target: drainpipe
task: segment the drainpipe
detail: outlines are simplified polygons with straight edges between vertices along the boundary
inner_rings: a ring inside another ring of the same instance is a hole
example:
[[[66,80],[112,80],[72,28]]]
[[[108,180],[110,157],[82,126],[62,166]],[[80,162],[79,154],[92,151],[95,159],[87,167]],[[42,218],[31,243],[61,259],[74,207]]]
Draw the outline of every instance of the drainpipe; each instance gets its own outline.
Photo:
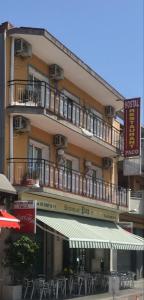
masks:
[[[14,140],[13,135],[13,115],[10,115],[10,171],[9,178],[11,183],[13,184],[13,138]]]
[[[13,183],[13,143],[14,139],[13,128],[13,115],[10,115],[10,160],[11,158],[10,163],[10,182]],[[11,54],[10,71],[10,79],[11,81],[14,80],[14,39],[12,36],[11,43]],[[14,86],[13,83],[10,87],[10,102],[12,106],[14,102]]]
[[[12,36],[11,41],[11,56],[10,71],[10,81],[14,80],[14,39]],[[14,102],[14,86],[15,85],[11,84],[10,89],[10,102],[12,106]]]

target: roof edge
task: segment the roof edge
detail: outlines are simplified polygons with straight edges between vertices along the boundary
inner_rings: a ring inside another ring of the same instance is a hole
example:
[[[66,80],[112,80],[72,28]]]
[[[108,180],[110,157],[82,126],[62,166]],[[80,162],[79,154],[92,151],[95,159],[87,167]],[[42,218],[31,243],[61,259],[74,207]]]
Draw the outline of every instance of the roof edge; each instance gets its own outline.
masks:
[[[126,98],[120,93],[111,85],[105,80],[88,65],[75,54],[70,50],[63,44],[58,40],[50,33],[46,30],[42,28],[23,27],[18,27],[20,28],[15,27],[10,29],[9,28],[8,33],[9,35],[18,34],[38,35],[42,36],[51,42],[58,48],[62,51],[68,56],[76,63],[81,67],[93,77],[103,85],[112,93],[119,99],[116,100],[122,100],[122,101]]]

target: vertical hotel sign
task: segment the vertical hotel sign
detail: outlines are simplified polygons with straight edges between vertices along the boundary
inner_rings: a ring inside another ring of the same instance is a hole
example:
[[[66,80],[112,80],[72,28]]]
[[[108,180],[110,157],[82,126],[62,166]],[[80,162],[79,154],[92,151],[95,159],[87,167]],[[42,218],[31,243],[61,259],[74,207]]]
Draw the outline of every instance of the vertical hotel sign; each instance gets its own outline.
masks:
[[[140,98],[136,98],[132,99],[129,99],[124,101],[124,156],[127,157],[139,156],[140,154]]]
[[[14,206],[13,210],[15,215],[20,221],[20,232],[25,233],[36,233],[36,207],[37,201],[35,200],[28,200],[26,201],[18,201],[14,202]]]

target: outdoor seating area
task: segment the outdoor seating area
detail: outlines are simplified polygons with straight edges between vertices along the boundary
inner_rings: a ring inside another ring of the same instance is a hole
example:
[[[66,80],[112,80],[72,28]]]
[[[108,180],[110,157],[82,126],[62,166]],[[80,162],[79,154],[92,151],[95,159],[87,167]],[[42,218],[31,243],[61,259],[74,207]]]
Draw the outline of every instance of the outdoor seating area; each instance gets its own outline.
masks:
[[[123,273],[114,272],[110,274],[95,273],[89,274],[91,273],[75,274],[67,276],[61,276],[51,279],[47,279],[43,274],[39,275],[36,279],[31,279],[25,278],[23,286],[23,298],[33,300],[31,299],[36,299],[40,300],[45,299],[65,299],[74,297],[78,296],[82,296],[96,294],[103,292],[108,292],[109,288],[109,278],[117,278],[119,283],[119,289],[126,289],[134,287],[134,276],[133,272]]]
[[[128,271],[130,272],[111,272],[111,277],[116,279],[118,282],[118,286],[119,284],[118,288],[122,290],[123,289],[127,289],[132,288],[134,287],[134,283],[135,273]]]

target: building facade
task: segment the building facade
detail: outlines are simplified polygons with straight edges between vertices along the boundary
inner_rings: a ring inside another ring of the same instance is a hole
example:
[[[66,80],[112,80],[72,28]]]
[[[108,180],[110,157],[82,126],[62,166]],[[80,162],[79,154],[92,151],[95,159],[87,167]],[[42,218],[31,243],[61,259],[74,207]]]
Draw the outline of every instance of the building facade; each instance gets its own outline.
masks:
[[[17,190],[19,200],[37,200],[37,230],[36,237],[40,241],[42,254],[37,266],[40,272],[44,272],[48,275],[57,275],[66,267],[71,265],[74,271],[84,271],[93,272],[117,270],[117,249],[132,249],[141,248],[141,244],[134,245],[134,240],[128,238],[122,230],[115,224],[119,219],[119,214],[128,210],[129,191],[125,188],[118,186],[117,162],[122,153],[123,146],[120,125],[116,117],[117,112],[123,108],[123,96],[118,92],[73,53],[44,29],[23,27],[17,28],[8,23],[3,23],[0,28],[0,50],[1,56],[0,81],[2,87],[0,91],[0,125],[1,129],[0,134],[1,145],[0,150],[0,172],[4,172]]]
[[[125,183],[125,187],[129,188],[130,190],[129,209],[127,213],[122,213],[120,216],[120,222],[127,223],[131,224],[131,231],[135,234],[140,235],[138,236],[144,237],[144,129],[141,125],[141,153],[140,157],[130,158],[124,159],[120,164],[118,169],[119,177],[118,175],[119,180],[119,184]],[[126,268],[132,268],[136,275],[138,279],[144,276],[144,254],[137,252],[127,253],[127,264]],[[122,265],[123,257],[124,253],[120,252],[119,255],[119,268],[124,268],[123,263]]]

